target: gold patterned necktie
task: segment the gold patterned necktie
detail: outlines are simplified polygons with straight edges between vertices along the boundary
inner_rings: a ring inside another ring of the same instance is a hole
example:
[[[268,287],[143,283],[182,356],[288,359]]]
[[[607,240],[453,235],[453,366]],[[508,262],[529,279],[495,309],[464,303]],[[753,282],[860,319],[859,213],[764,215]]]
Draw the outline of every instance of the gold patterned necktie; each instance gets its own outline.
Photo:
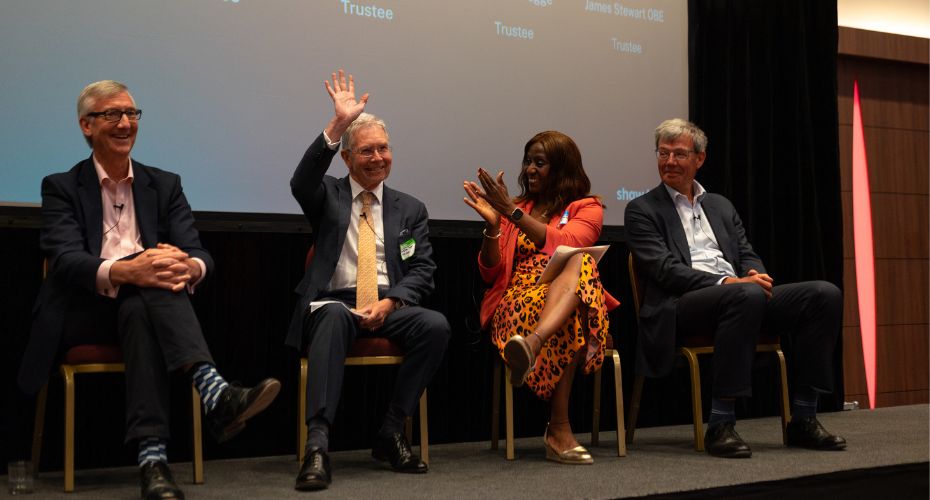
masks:
[[[374,196],[371,192],[365,191],[362,195],[363,206],[358,226],[358,250],[356,296],[356,309],[362,309],[378,300],[378,285],[377,280],[375,235],[371,211],[371,203]]]

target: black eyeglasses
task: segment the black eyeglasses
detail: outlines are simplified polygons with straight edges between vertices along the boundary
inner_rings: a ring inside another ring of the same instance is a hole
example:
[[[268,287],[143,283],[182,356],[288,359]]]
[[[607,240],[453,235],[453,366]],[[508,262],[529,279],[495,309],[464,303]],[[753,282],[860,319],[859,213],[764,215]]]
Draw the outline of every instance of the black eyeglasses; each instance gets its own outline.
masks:
[[[142,109],[127,109],[123,110],[119,109],[108,109],[108,110],[97,112],[90,112],[85,115],[93,118],[101,117],[108,122],[119,122],[124,114],[127,117],[129,121],[138,121],[141,117],[142,113]]]

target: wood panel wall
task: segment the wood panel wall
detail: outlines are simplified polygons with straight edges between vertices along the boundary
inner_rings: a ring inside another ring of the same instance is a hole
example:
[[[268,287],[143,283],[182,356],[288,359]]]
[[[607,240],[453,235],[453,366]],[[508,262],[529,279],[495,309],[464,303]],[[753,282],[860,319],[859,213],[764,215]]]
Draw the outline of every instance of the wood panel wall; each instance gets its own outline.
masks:
[[[841,179],[844,226],[844,369],[846,401],[858,400],[862,407],[869,407],[860,336],[853,239],[851,181],[853,83],[858,80],[868,164],[872,209],[876,288],[877,342],[877,373],[876,406],[889,406],[929,402],[930,336],[928,277],[928,247],[930,164],[930,118],[928,70],[930,40],[840,27],[837,69]]]

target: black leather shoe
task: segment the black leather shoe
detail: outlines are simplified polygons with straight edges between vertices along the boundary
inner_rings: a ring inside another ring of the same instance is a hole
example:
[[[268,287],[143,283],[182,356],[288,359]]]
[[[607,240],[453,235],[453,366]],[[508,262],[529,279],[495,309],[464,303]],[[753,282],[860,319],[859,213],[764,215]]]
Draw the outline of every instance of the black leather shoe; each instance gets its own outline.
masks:
[[[705,434],[704,440],[705,448],[708,454],[719,457],[728,458],[751,458],[751,449],[742,439],[736,431],[734,422],[723,422],[725,423],[709,426]]]
[[[391,466],[396,472],[411,473],[426,473],[429,467],[413,454],[409,444],[404,434],[399,432],[394,432],[391,436],[387,437],[380,436],[376,437],[374,446],[372,450],[372,456],[377,459],[383,461],[389,461]]]
[[[818,450],[842,450],[846,448],[846,440],[842,437],[830,434],[814,416],[802,418],[794,418],[787,424],[787,446],[792,447],[800,447]]]
[[[176,484],[166,463],[158,461],[149,461],[140,467],[141,497],[146,500],[184,500],[184,494]]]
[[[331,484],[331,470],[330,461],[327,453],[322,448],[314,447],[307,451],[303,459],[301,467],[296,480],[295,489],[302,491],[309,491],[325,489]]]
[[[244,429],[246,421],[268,407],[277,395],[280,389],[280,382],[272,377],[262,381],[253,388],[243,388],[236,384],[229,385],[220,395],[216,406],[207,415],[207,427],[209,431],[219,443],[229,440]]]

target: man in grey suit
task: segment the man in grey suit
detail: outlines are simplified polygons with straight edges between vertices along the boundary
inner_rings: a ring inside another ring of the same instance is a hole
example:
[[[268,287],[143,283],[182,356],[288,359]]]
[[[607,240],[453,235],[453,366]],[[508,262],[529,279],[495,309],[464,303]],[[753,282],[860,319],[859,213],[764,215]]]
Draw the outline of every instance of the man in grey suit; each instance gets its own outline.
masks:
[[[427,473],[427,466],[414,456],[403,432],[403,420],[413,412],[417,400],[441,362],[451,330],[443,314],[418,306],[432,289],[435,266],[428,237],[428,214],[422,202],[383,184],[391,170],[393,157],[384,121],[363,111],[370,95],[366,93],[356,100],[353,77],[341,71],[324,84],[334,104],[335,113],[327,126],[306,151],[291,180],[291,189],[313,229],[313,258],[296,290],[300,296],[285,343],[306,352],[309,362],[307,396],[308,440],[295,488],[299,490],[325,489],[332,482],[328,454],[329,429],[340,397],[346,353],[357,336],[384,337],[399,345],[405,352],[390,406],[371,453],[376,459],[389,461],[395,472]],[[341,142],[341,156],[350,174],[339,179],[325,175]],[[362,298],[365,274],[377,282],[369,301]],[[370,242],[372,258],[369,274],[364,271],[365,239]],[[311,302],[329,302],[312,309]]]
[[[699,127],[680,118],[661,122],[654,134],[661,184],[628,204],[624,217],[629,246],[642,277],[643,302],[638,328],[637,373],[651,377],[663,376],[671,370],[677,339],[688,335],[711,336],[714,340],[714,365],[711,413],[704,443],[709,454],[729,458],[750,458],[751,450],[735,430],[734,398],[751,396],[751,366],[759,333],[780,334],[791,356],[794,385],[791,420],[787,430],[787,445],[825,450],[842,450],[846,445],[844,438],[828,433],[815,417],[819,393],[833,392],[833,353],[841,326],[842,294],[831,282],[815,281],[776,286],[748,241],[740,219],[733,205],[723,196],[706,192],[694,177],[706,158],[707,137]]]

